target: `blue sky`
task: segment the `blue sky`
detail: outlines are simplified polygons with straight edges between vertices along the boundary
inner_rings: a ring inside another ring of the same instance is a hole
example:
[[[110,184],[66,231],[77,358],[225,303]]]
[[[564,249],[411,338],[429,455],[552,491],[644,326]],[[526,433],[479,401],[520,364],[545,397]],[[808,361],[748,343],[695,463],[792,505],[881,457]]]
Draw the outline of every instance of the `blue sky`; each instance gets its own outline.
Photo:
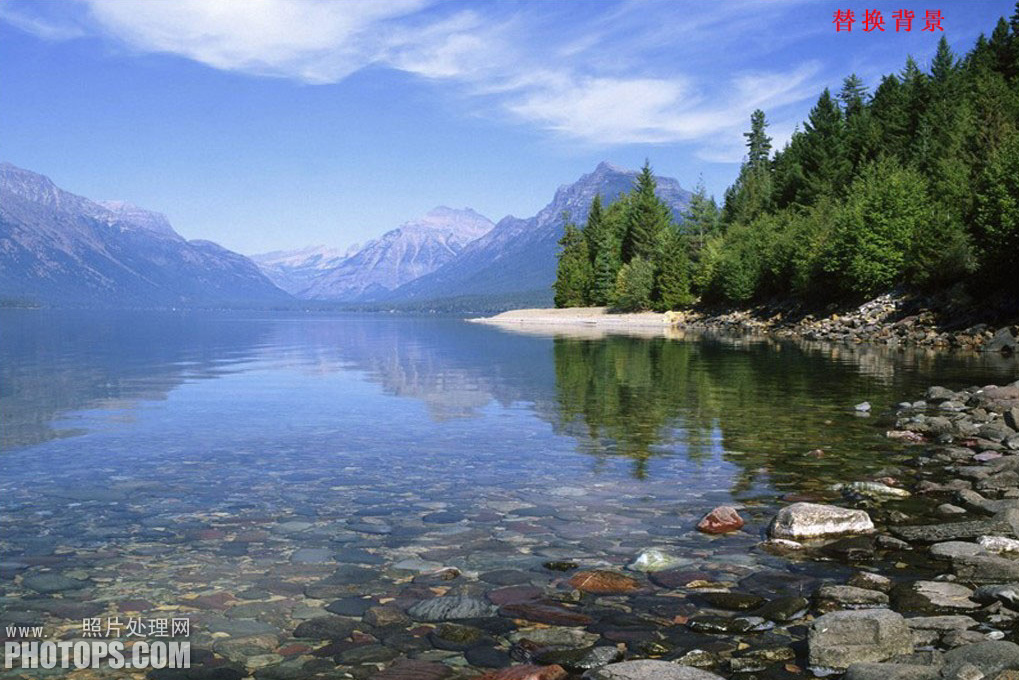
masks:
[[[692,188],[700,176],[718,198],[737,173],[751,111],[765,109],[777,146],[801,123],[823,87],[838,88],[844,76],[855,71],[872,87],[882,73],[900,70],[908,54],[926,65],[941,34],[921,31],[926,10],[941,10],[947,39],[960,53],[1015,8],[1013,0],[841,1],[766,0],[540,1],[315,0],[0,0],[0,158],[47,175],[68,190],[96,199],[123,199],[164,213],[187,238],[209,238],[245,254],[321,243],[343,247],[379,234],[440,204],[471,207],[495,220],[509,214],[527,217],[545,205],[558,185],[573,181],[602,160],[636,168],[648,157],[656,171]],[[835,9],[853,9],[858,19],[851,33],[836,33],[832,20]],[[887,31],[864,33],[861,22],[865,9],[882,10]],[[892,11],[909,8],[917,15],[911,32],[895,32]]]

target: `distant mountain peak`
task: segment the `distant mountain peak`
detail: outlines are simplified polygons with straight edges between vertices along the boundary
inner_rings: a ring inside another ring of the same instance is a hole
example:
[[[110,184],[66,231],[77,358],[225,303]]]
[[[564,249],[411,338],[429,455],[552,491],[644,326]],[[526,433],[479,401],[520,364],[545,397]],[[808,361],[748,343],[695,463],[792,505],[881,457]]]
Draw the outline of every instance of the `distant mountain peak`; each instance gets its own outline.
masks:
[[[422,216],[403,223],[395,231],[432,231],[451,235],[459,240],[471,241],[483,235],[492,228],[493,224],[490,220],[470,208],[456,209],[445,206],[437,206]],[[384,239],[394,232],[390,232],[380,238]]]
[[[532,292],[543,301],[551,302],[551,286],[555,278],[556,255],[564,224],[563,215],[576,224],[584,224],[593,198],[599,194],[606,206],[633,188],[638,171],[625,169],[604,161],[572,183],[560,186],[550,202],[533,217],[525,219],[508,216],[499,221],[495,228],[469,244],[456,258],[432,273],[413,281],[394,291],[386,300],[397,301],[445,299],[472,295],[497,296]],[[688,206],[691,194],[672,178],[657,176],[656,194],[671,208],[674,217],[678,222]]]
[[[637,171],[632,170],[618,166],[607,161],[601,161],[595,168],[594,174],[614,173],[623,174],[637,174]]]
[[[99,201],[98,204],[107,210],[117,219],[130,226],[136,227],[167,236],[180,238],[179,234],[174,230],[166,216],[161,213],[148,210],[126,201],[117,200]]]
[[[494,225],[489,219],[469,208],[456,209],[445,206],[437,206],[422,216],[408,221],[377,238],[368,241],[356,252],[351,254],[335,267],[316,276],[304,289],[295,291],[302,297],[350,301],[362,301],[383,295],[409,282],[428,274],[452,260],[467,246],[493,229]]]

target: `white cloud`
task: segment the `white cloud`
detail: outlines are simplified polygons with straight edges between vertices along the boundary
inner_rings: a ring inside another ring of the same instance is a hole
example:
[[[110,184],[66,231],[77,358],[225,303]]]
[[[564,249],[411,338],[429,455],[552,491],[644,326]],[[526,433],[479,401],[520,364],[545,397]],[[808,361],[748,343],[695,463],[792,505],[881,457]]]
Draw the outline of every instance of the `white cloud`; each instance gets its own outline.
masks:
[[[728,86],[710,96],[696,89],[689,78],[657,79],[562,78],[545,80],[549,84],[521,94],[521,101],[508,104],[509,110],[523,119],[536,122],[549,129],[588,143],[600,144],[661,143],[681,141],[702,141],[712,149],[701,156],[720,162],[738,162],[741,157],[742,130],[747,127],[753,109],[775,110],[810,97],[816,90],[814,79],[819,70],[819,64],[809,63],[787,72],[744,74],[736,75]]]
[[[78,24],[68,17],[53,17],[46,14],[38,14],[19,10],[17,5],[9,1],[0,2],[0,20],[25,32],[47,40],[68,40],[81,37],[87,34]]]
[[[336,82],[377,60],[384,49],[384,32],[386,21],[413,13],[425,5],[422,0],[345,0],[338,2],[311,0],[300,2],[289,0],[148,0],[132,2],[123,0],[86,0],[95,21],[108,33],[139,50],[177,54],[219,69],[289,77],[312,83]]]
[[[820,64],[810,63],[782,71],[746,71],[736,58],[730,75],[719,79],[705,57],[729,58],[745,47],[750,56],[754,43],[794,2],[658,3],[501,5],[497,3],[463,6],[426,0],[79,0],[91,32],[110,37],[137,51],[173,54],[222,70],[288,78],[311,84],[335,83],[370,65],[381,65],[433,80],[483,107],[572,140],[597,146],[683,142],[694,143],[703,159],[739,161],[743,132],[753,108],[764,108],[770,115],[817,93]],[[35,13],[6,11],[9,2],[1,2],[0,19],[48,39],[67,39],[82,33],[77,24],[54,23]],[[777,121],[791,129],[789,120]]]
[[[651,79],[585,78],[575,79],[563,76],[563,87],[554,88],[544,87],[522,94],[520,101],[508,103],[509,110],[523,119],[537,122],[548,129],[573,137],[611,144],[634,142],[660,142],[678,136],[682,138],[693,131],[675,113],[681,106],[685,96],[689,96],[688,88],[682,79]]]

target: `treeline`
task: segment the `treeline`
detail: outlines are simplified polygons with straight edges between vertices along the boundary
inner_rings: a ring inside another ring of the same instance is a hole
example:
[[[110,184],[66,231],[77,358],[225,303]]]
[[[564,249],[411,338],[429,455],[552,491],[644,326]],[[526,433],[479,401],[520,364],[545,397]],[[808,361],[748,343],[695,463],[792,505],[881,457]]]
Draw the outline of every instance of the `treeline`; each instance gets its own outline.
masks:
[[[926,71],[910,57],[901,73],[884,76],[872,93],[855,74],[846,78],[839,93],[824,90],[804,123],[784,148],[773,154],[765,113],[755,110],[746,136],[748,153],[735,182],[727,189],[721,209],[700,185],[681,224],[674,224],[666,207],[654,195],[654,177],[646,164],[633,190],[606,207],[596,198],[583,229],[568,224],[563,238],[555,291],[556,306],[611,305],[623,309],[675,309],[699,299],[740,304],[779,295],[819,301],[861,299],[902,285],[918,290],[941,290],[963,282],[974,293],[1019,294],[1019,2],[1010,21],[1000,18],[989,38],[981,35],[970,52],[959,59],[943,37]]]

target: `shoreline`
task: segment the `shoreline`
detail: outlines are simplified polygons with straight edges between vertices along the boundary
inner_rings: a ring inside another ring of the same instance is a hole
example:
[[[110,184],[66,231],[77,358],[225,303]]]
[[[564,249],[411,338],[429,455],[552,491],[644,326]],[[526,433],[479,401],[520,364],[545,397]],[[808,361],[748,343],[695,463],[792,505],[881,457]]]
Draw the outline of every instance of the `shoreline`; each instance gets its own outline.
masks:
[[[581,326],[605,328],[666,328],[675,326],[676,313],[641,312],[631,313],[616,313],[605,307],[578,307],[576,308],[530,308],[511,310],[489,317],[470,318],[466,320],[473,323],[501,326],[521,325],[526,326]]]
[[[471,322],[526,332],[549,332],[558,328],[574,331],[578,328],[586,328],[601,332],[625,332],[646,334],[651,331],[666,332],[689,330],[768,335],[773,337],[856,344],[869,343],[891,347],[927,347],[937,349],[998,352],[1019,357],[1019,319],[993,323],[975,322],[979,318],[995,318],[993,313],[979,314],[970,309],[956,309],[937,304],[928,299],[886,294],[850,309],[812,311],[788,301],[767,303],[752,308],[730,309],[695,308],[688,310],[663,312],[616,313],[605,307],[539,308],[510,310],[493,316],[466,319]]]

